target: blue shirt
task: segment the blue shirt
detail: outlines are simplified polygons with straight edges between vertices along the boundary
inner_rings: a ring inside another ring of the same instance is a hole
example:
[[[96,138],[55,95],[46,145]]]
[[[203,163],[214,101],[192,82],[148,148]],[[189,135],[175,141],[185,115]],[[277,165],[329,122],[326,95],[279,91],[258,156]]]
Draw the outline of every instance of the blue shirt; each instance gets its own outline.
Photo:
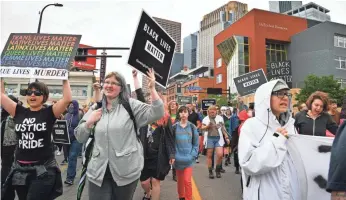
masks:
[[[177,123],[173,125],[173,129],[175,132],[176,144],[175,164],[174,164],[176,169],[181,170],[191,166],[195,160],[197,155],[198,155],[198,145],[199,147],[198,140],[199,137],[196,126],[191,123],[192,122],[187,122],[187,126],[183,128],[180,124],[180,122],[177,122]]]

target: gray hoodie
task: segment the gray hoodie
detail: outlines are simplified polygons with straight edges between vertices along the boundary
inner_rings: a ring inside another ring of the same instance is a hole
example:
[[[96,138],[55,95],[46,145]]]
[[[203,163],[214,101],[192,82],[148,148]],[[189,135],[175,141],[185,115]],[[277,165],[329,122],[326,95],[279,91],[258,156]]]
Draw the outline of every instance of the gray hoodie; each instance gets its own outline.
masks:
[[[127,185],[139,179],[144,164],[143,149],[141,144],[136,137],[133,122],[125,109],[119,102],[118,97],[116,99],[112,101],[112,107],[110,111],[107,111],[104,100],[102,115],[95,128],[95,141],[91,159],[88,165],[87,171],[87,175],[90,181],[101,187],[108,164],[114,181],[119,186]],[[133,99],[129,99],[129,103],[133,112],[138,127],[142,127],[148,124],[158,120],[164,115],[164,108],[162,100],[153,101],[152,106]],[[85,123],[81,123],[75,130],[75,134],[76,138],[79,142],[84,143],[88,140],[91,130],[87,128]],[[85,120],[88,118],[93,110],[91,108],[82,119]]]

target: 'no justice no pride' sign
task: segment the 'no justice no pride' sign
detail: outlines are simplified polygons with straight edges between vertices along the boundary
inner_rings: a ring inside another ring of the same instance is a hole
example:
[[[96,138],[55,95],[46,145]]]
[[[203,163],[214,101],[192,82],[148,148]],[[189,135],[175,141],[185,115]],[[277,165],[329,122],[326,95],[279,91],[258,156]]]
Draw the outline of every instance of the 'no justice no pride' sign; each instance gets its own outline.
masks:
[[[134,38],[133,43],[129,57],[128,64],[139,70],[141,72],[146,75],[148,68],[153,68],[155,72],[156,82],[162,86],[166,88],[167,83],[174,52],[176,45],[175,41],[171,38],[159,24],[146,13],[143,11],[141,15],[136,33]]]
[[[68,71],[71,63],[74,59],[81,37],[80,35],[43,34],[23,33],[12,33],[9,38],[6,44],[1,55],[1,62],[0,77],[32,78],[53,79],[68,79]]]

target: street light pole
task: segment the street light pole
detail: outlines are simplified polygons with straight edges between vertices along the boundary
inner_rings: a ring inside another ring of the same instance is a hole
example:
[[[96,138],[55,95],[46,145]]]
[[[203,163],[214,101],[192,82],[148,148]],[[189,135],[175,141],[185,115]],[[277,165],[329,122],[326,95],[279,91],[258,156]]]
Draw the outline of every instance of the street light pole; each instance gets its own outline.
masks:
[[[43,13],[46,8],[50,6],[63,7],[63,4],[57,3],[53,4],[49,4],[47,5],[41,10],[40,15],[39,23],[37,33],[40,33],[41,26]]]

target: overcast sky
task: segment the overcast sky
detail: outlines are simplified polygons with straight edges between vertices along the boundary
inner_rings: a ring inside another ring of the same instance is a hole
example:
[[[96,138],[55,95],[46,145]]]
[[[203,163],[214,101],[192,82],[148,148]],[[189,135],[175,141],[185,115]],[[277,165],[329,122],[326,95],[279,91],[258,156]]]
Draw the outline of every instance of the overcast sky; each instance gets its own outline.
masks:
[[[175,21],[182,23],[182,39],[189,34],[195,32],[199,29],[199,24],[203,16],[229,2],[225,0],[130,0],[94,1],[66,1],[62,0],[46,1],[1,1],[1,40],[0,49],[2,50],[10,33],[36,33],[39,19],[39,12],[47,3],[62,3],[65,7],[50,7],[45,10],[40,33],[78,34],[82,35],[81,43],[93,46],[126,47],[131,47],[133,38],[142,9],[146,10],[149,15]],[[107,71],[120,71],[126,78],[132,85],[131,68],[126,64],[129,52],[117,51],[109,51],[108,54],[121,54],[124,58],[109,58],[107,62]],[[342,1],[325,0],[323,1],[312,1],[330,10],[331,21],[346,24],[346,1]],[[239,2],[248,3],[249,11],[254,8],[269,10],[269,2],[264,0],[243,0]],[[311,1],[303,1],[304,4]]]

